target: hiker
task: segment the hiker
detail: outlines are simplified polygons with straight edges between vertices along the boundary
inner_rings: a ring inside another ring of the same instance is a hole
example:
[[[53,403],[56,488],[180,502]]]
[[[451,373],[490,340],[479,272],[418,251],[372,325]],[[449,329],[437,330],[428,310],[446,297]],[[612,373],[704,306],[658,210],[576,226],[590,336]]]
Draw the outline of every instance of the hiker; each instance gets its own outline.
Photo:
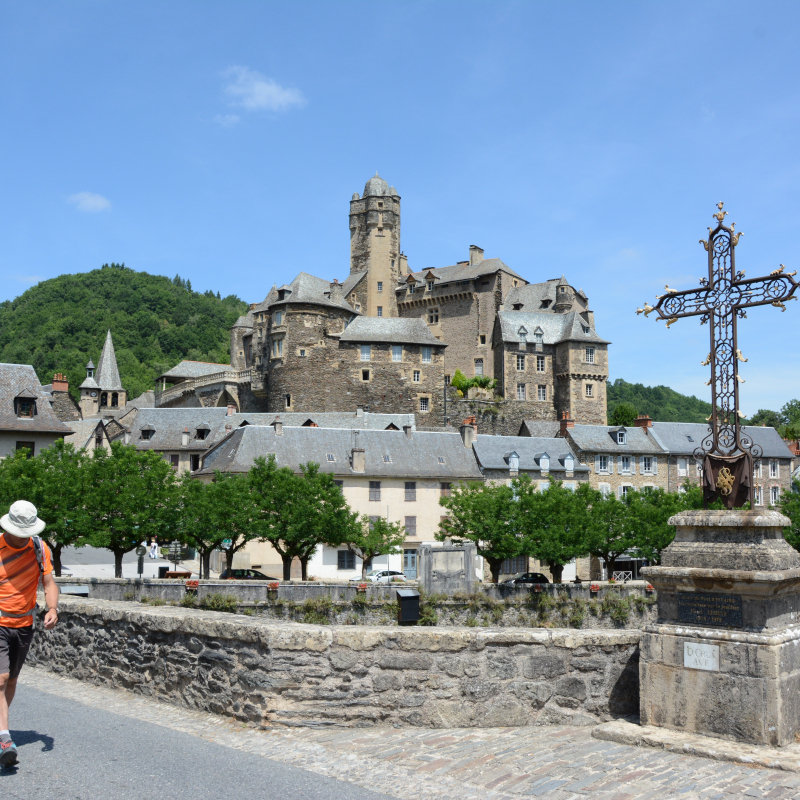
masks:
[[[0,622],[0,768],[17,764],[18,752],[9,732],[8,709],[14,697],[18,678],[33,639],[38,585],[41,576],[47,608],[44,623],[45,630],[52,630],[58,621],[57,609],[59,589],[54,579],[50,550],[38,536],[47,524],[38,518],[35,506],[23,499],[12,504],[8,513],[0,518]]]

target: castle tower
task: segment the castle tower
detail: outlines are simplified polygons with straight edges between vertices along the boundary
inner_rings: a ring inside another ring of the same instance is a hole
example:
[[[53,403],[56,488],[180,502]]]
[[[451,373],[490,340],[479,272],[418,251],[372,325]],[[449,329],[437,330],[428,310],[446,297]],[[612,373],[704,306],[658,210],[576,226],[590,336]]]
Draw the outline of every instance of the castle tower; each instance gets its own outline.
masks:
[[[355,192],[350,202],[349,223],[351,238],[351,273],[367,272],[367,302],[362,312],[368,316],[397,317],[397,310],[395,292],[398,277],[406,271],[405,258],[401,258],[400,239],[400,197],[394,187],[390,187],[377,173],[365,184],[363,197]]]
[[[81,396],[80,405],[82,414],[84,419],[124,407],[127,399],[127,393],[122,386],[110,330],[109,330],[104,344],[96,372],[92,360],[87,365],[87,377],[80,387]]]

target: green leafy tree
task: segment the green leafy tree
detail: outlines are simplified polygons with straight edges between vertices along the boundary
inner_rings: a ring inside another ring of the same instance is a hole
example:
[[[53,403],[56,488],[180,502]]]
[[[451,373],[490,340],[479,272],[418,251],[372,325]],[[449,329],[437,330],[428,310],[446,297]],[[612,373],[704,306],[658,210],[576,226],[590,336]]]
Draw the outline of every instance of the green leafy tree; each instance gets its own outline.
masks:
[[[628,383],[622,379],[607,383],[607,401],[609,421],[619,403],[628,403],[634,406],[640,414],[645,414],[657,421],[671,421],[704,423],[712,410],[710,404],[695,397],[683,395],[665,386],[647,387],[641,384]]]
[[[645,559],[652,564],[660,564],[662,551],[674,540],[675,528],[667,523],[670,517],[692,507],[694,503],[700,502],[697,507],[702,507],[702,489],[694,485],[688,493],[666,492],[661,488],[645,488],[639,491],[630,491],[623,501],[627,508],[629,522],[634,540],[633,551],[636,557]]]
[[[62,570],[61,553],[66,546],[82,546],[85,540],[86,522],[83,504],[86,464],[89,457],[82,451],[76,451],[71,444],[59,440],[50,447],[45,449],[35,458],[29,458],[27,451],[16,451],[14,455],[0,461],[0,506],[4,509],[17,500],[24,499],[36,505],[38,516],[48,524],[40,536],[51,549],[55,574],[60,577]]]
[[[636,407],[630,403],[622,402],[616,406],[610,416],[609,424],[613,425],[630,427],[634,425],[637,415]]]
[[[590,506],[589,520],[586,538],[586,549],[589,554],[602,559],[605,563],[609,576],[613,576],[616,561],[619,557],[635,547],[637,543],[628,504],[620,500],[612,493],[605,496],[593,489],[594,494]]]
[[[362,561],[362,579],[365,579],[374,559],[379,556],[401,553],[406,536],[405,528],[398,523],[392,523],[381,517],[371,517],[364,515],[360,519],[345,543],[346,548]]]
[[[780,508],[781,512],[791,520],[791,524],[788,528],[784,529],[784,535],[786,539],[795,549],[800,550],[800,480],[794,480],[792,486],[792,490],[782,493]]]
[[[115,577],[122,578],[122,557],[152,536],[165,539],[175,535],[179,499],[173,469],[160,455],[152,451],[138,451],[134,447],[112,442],[111,451],[95,450],[93,458],[87,459],[83,501],[88,531],[87,542],[93,546],[111,550],[115,558]]]
[[[753,416],[750,421],[750,425],[759,426],[764,425],[778,429],[783,425],[785,421],[780,413],[765,409],[759,409]]]
[[[511,486],[500,484],[469,483],[459,485],[450,496],[441,497],[440,502],[449,512],[436,535],[437,540],[442,541],[449,538],[456,544],[475,543],[477,553],[484,558],[489,566],[492,582],[497,584],[503,560],[521,555],[523,542],[516,528],[518,516]]]
[[[220,544],[226,540],[230,543],[228,547],[222,547],[226,558],[226,567],[230,575],[234,555],[241,550],[250,542],[260,539],[260,509],[257,497],[247,476],[216,472],[213,479],[214,487],[209,496],[219,517],[214,518],[219,521],[223,535]]]

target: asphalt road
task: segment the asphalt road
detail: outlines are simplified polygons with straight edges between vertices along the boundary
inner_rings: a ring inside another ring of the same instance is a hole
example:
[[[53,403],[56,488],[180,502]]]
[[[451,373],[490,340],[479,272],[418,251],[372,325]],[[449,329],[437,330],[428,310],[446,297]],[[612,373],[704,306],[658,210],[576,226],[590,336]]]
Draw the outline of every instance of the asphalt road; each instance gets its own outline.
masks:
[[[114,554],[109,550],[100,548],[86,547],[77,548],[69,547],[62,549],[62,564],[69,565],[79,565],[114,564]],[[138,558],[133,550],[123,556],[123,563],[135,563]],[[154,561],[153,560],[145,556],[145,563]],[[160,563],[169,563],[160,559]]]
[[[21,754],[18,767],[0,770],[0,797],[7,800],[87,800],[108,797],[121,800],[202,800],[206,798],[237,800],[280,796],[297,800],[385,800],[389,796],[208,741],[198,737],[87,706],[21,685],[11,709],[11,732]]]

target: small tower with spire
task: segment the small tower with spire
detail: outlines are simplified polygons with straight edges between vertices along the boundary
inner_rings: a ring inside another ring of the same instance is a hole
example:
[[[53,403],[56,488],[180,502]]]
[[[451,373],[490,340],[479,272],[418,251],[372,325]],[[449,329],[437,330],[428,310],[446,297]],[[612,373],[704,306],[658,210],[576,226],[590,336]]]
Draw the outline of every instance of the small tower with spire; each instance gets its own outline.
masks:
[[[125,406],[127,401],[127,393],[122,386],[110,329],[108,331],[96,370],[94,364],[90,359],[86,367],[87,377],[79,388],[81,393],[80,402],[81,413],[84,419],[102,415],[116,410]]]

